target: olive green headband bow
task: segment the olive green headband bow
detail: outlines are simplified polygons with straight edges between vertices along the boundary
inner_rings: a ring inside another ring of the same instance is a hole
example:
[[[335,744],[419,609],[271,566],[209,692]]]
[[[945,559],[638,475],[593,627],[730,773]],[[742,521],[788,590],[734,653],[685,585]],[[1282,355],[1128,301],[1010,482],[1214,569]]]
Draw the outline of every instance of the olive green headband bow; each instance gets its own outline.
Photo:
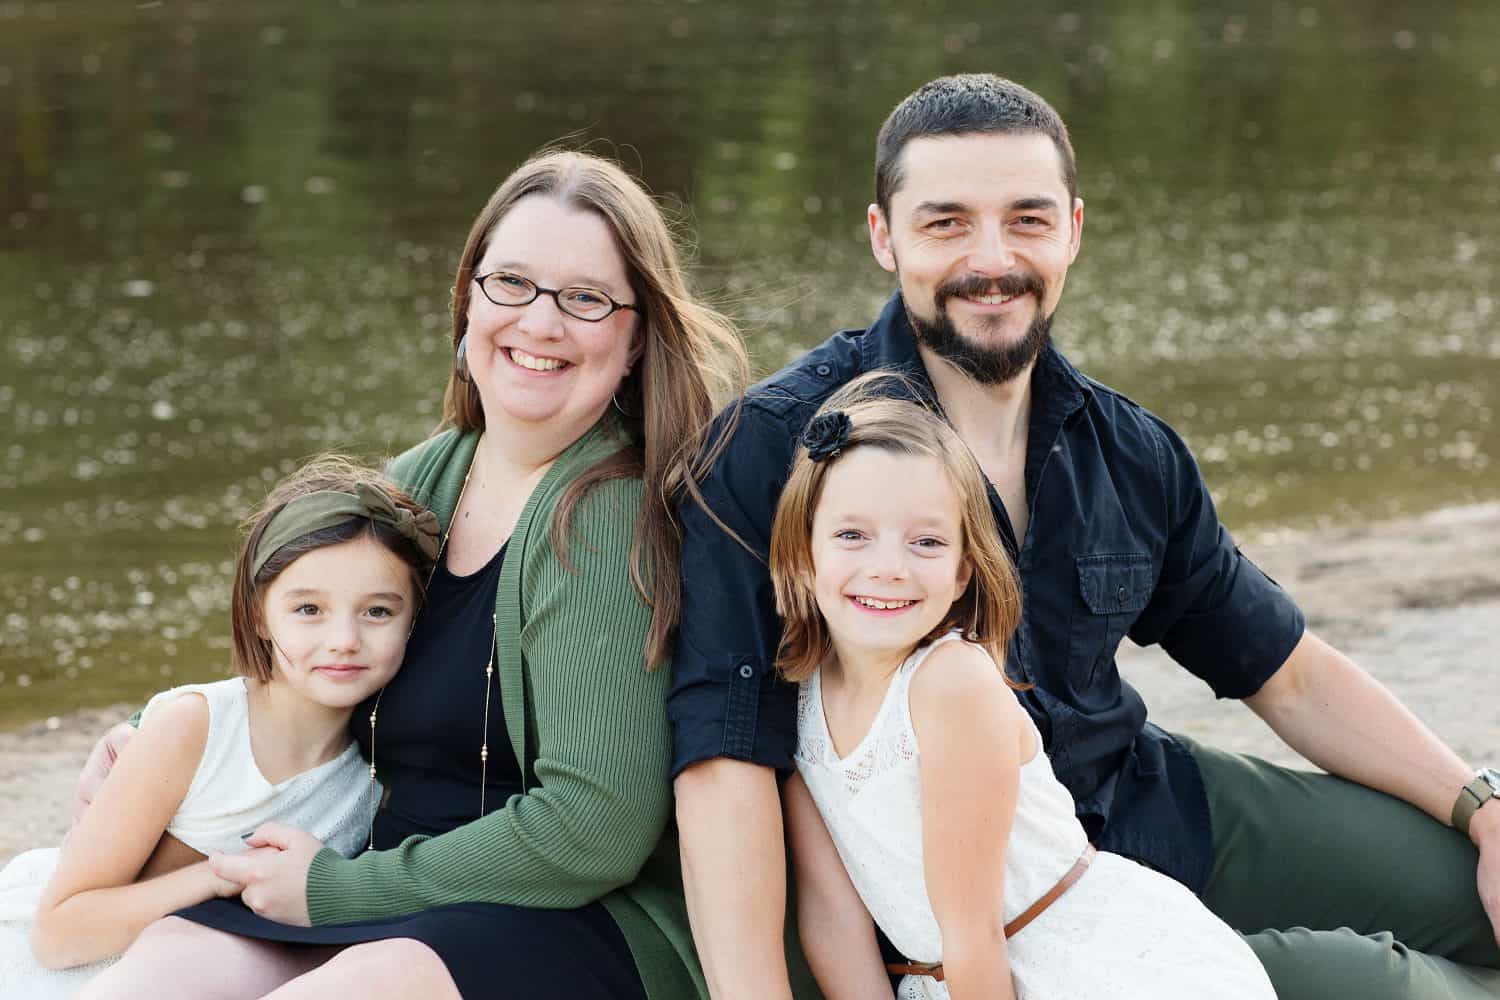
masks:
[[[416,513],[398,505],[387,490],[375,483],[358,483],[352,491],[319,491],[293,499],[274,515],[262,534],[255,550],[251,571],[252,578],[257,575],[277,550],[303,536],[341,523],[353,517],[360,517],[391,526],[417,550],[429,564],[436,559],[441,547],[441,531],[438,517],[428,509]]]

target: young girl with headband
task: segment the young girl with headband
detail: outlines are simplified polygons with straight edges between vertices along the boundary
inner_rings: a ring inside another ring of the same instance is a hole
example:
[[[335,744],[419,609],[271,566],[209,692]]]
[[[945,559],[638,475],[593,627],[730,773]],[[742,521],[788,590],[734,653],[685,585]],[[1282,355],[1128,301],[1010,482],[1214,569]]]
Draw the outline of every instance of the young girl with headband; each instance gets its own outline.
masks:
[[[1158,1000],[1275,1000],[1270,983],[1248,946],[1179,883],[1122,857],[1092,851],[1067,790],[1054,777],[1037,729],[999,665],[1020,619],[1020,586],[996,530],[983,474],[954,431],[939,416],[915,403],[879,397],[878,374],[857,380],[832,397],[807,426],[774,520],[769,561],[784,630],[777,666],[785,678],[799,682],[797,771],[784,790],[803,949],[829,1000],[892,996],[890,974],[900,974],[898,997],[1003,1000],[1118,997]],[[884,966],[875,930],[877,926],[908,961]]]
[[[0,873],[0,994],[31,997],[68,996],[157,918],[217,896],[236,896],[242,887],[213,874],[207,856],[245,850],[244,837],[272,819],[308,829],[345,856],[364,848],[381,791],[350,735],[351,712],[395,676],[440,538],[437,520],[371,471],[335,457],[311,463],[276,487],[252,519],[237,561],[231,607],[233,679],[176,687],[152,698],[140,716],[140,733],[127,744],[98,794],[60,848],[27,852]]]

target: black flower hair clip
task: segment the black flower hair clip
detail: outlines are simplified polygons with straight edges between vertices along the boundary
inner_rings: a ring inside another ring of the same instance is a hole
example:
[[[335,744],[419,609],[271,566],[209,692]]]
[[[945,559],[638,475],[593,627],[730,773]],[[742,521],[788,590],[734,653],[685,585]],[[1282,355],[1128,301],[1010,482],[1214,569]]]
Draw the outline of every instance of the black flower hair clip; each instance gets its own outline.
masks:
[[[815,462],[822,462],[834,457],[845,447],[852,429],[852,422],[848,414],[840,410],[834,410],[817,415],[806,425],[799,438],[800,442],[807,450],[809,459]]]

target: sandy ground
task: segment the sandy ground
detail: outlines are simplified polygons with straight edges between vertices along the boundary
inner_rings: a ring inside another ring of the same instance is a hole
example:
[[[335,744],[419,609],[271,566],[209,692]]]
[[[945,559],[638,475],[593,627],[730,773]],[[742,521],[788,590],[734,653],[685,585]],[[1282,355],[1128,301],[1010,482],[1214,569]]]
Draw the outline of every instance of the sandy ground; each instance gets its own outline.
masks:
[[[1500,765],[1500,715],[1489,709],[1488,691],[1500,675],[1500,502],[1441,511],[1417,518],[1311,534],[1290,533],[1241,548],[1298,600],[1312,630],[1354,658],[1468,761]],[[1123,675],[1143,694],[1153,722],[1223,748],[1256,754],[1285,765],[1309,766],[1239,702],[1216,702],[1208,688],[1156,648],[1141,649],[1126,641],[1118,656]]]
[[[1243,548],[1300,601],[1312,629],[1347,652],[1391,688],[1422,719],[1469,761],[1500,764],[1500,719],[1490,707],[1492,687],[1500,673],[1500,507],[1500,503],[1451,509],[1416,518],[1318,533],[1285,533]],[[0,802],[5,804],[0,830],[0,863],[27,847],[55,844],[65,829],[74,780],[94,740],[111,724],[125,717],[133,706],[117,706],[54,719],[0,735]],[[1225,748],[1256,753],[1282,763],[1302,763],[1254,715],[1235,702],[1217,702],[1206,687],[1155,649],[1139,649],[1127,642],[1119,654],[1123,673],[1144,695],[1154,722]]]

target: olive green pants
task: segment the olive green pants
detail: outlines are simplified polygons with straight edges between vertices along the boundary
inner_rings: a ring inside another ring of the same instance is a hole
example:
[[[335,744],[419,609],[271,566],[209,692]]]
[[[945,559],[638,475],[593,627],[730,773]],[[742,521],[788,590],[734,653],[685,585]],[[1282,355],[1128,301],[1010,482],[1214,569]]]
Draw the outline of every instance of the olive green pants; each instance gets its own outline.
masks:
[[[1477,851],[1466,837],[1401,801],[1335,777],[1282,768],[1252,757],[1227,753],[1178,737],[1191,750],[1202,772],[1211,812],[1215,861],[1203,899],[1210,909],[1243,935],[1266,968],[1281,1000],[1463,1000],[1500,997],[1500,947],[1478,898],[1476,882]]]

